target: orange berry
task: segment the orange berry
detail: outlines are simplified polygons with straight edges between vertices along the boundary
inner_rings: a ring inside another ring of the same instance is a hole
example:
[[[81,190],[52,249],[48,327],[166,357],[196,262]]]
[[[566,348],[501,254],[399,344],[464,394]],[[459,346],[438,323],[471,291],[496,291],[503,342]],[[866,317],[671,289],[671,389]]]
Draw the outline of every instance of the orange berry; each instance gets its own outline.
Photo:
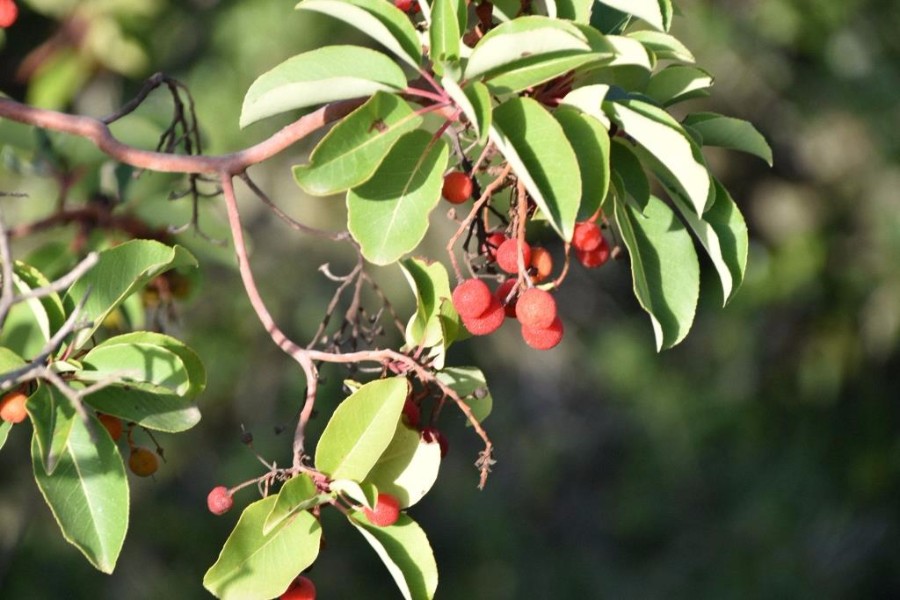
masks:
[[[363,511],[366,518],[370,523],[379,527],[384,527],[392,525],[398,520],[400,511],[399,499],[389,494],[379,492],[374,509],[364,507]]]
[[[452,302],[454,307],[461,317],[466,318],[473,318],[483,315],[490,305],[492,296],[490,290],[485,282],[479,279],[467,279],[460,283],[452,292]]]
[[[304,576],[298,576],[290,585],[286,591],[279,597],[279,600],[315,600],[316,596],[316,590],[315,586],[311,580]]]
[[[536,283],[545,280],[551,273],[553,269],[553,260],[549,251],[542,247],[534,247],[532,250],[530,263],[535,272],[532,279]]]
[[[596,223],[585,221],[576,224],[573,235],[572,241],[572,245],[576,250],[585,251],[591,251],[596,249],[601,245],[602,235],[600,228]]]
[[[503,304],[506,317],[513,318],[516,316],[515,311],[518,295],[513,295],[511,299],[507,302],[507,299],[514,288],[518,283],[516,278],[510,278],[500,284],[495,293],[495,295],[499,301]]]
[[[488,309],[482,315],[475,317],[462,317],[463,324],[472,335],[487,335],[497,330],[503,323],[505,316],[505,311],[500,301],[492,295]]]
[[[114,416],[103,413],[98,413],[97,417],[100,422],[108,432],[113,441],[118,441],[122,435],[123,429],[122,420]]]
[[[538,288],[531,288],[524,291],[517,300],[516,309],[516,317],[524,327],[543,329],[549,327],[557,317],[557,308],[556,301],[550,293]]]
[[[527,345],[535,349],[542,350],[548,350],[556,346],[561,340],[563,336],[564,330],[561,320],[557,317],[549,327],[545,328],[533,328],[523,325],[521,330],[523,338]]]
[[[4,395],[0,401],[0,419],[15,424],[22,422],[27,417],[26,404],[28,396],[20,390],[15,390]]]
[[[496,251],[496,260],[499,267],[508,273],[514,274],[518,274],[518,245],[517,240],[511,238],[503,242]],[[523,258],[526,269],[531,261],[531,248],[527,242],[523,242]]]
[[[208,510],[215,515],[221,515],[229,511],[233,505],[233,498],[229,490],[224,486],[215,486],[209,493],[207,499]]]
[[[442,190],[443,197],[449,202],[456,204],[461,204],[471,197],[473,189],[473,184],[472,180],[466,173],[459,171],[454,171],[447,174],[444,179]]]
[[[131,452],[128,463],[130,470],[136,475],[142,477],[147,477],[155,473],[158,469],[158,459],[156,454],[147,448],[141,447],[134,447]]]

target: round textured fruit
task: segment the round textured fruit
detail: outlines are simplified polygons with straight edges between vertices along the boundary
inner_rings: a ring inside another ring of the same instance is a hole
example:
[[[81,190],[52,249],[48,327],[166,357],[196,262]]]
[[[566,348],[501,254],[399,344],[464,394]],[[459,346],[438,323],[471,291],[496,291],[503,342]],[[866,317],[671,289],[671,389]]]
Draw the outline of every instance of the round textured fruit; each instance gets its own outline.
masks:
[[[15,390],[4,395],[0,401],[0,417],[3,421],[15,424],[22,422],[27,417],[26,404],[28,396],[23,392],[19,390]]]
[[[531,279],[536,283],[543,281],[551,274],[553,267],[553,262],[552,257],[549,251],[542,247],[534,247],[532,250],[530,263],[535,272]]]
[[[158,459],[155,453],[148,449],[143,447],[136,447],[132,449],[128,462],[130,470],[136,475],[142,477],[147,477],[155,473],[158,468]]]
[[[13,0],[0,0],[0,28],[7,28],[14,24],[18,16],[18,8]]]
[[[422,430],[422,438],[428,443],[438,443],[439,445],[441,458],[443,458],[447,455],[449,448],[448,442],[445,436],[435,427],[429,427]]]
[[[460,283],[452,292],[452,302],[454,307],[461,317],[466,318],[471,318],[478,317],[484,314],[490,306],[492,297],[490,290],[485,282],[479,279],[467,279]]]
[[[598,248],[603,238],[599,226],[593,222],[586,221],[575,224],[575,227],[572,240],[572,245],[576,250],[585,251],[591,251]]]
[[[209,511],[215,515],[221,515],[229,511],[233,505],[233,498],[229,490],[224,486],[215,486],[209,493],[207,499],[207,504]]]
[[[311,580],[304,576],[298,576],[291,584],[288,588],[279,598],[279,600],[315,600],[316,596],[316,590],[315,586]]]
[[[536,329],[544,329],[551,326],[557,316],[557,308],[556,301],[550,293],[538,288],[530,288],[523,292],[517,301],[516,308],[516,317],[524,327]]]
[[[589,251],[584,251],[576,249],[576,257],[583,266],[587,268],[598,268],[607,262],[610,257],[610,250],[608,245],[605,240],[601,236],[601,242],[596,249]]]
[[[122,420],[114,416],[103,413],[98,413],[97,417],[100,422],[108,432],[113,441],[118,441],[121,437],[123,430]]]
[[[496,297],[492,296],[489,307],[484,314],[476,317],[462,317],[462,321],[467,330],[473,335],[487,335],[497,330],[503,323],[505,316],[505,309]]]
[[[499,267],[508,273],[514,274],[518,273],[518,245],[516,239],[507,239],[498,248],[496,254],[496,260]],[[531,259],[531,249],[527,242],[523,242],[522,250],[524,264],[526,268],[530,265]]]
[[[503,233],[498,231],[490,234],[486,238],[485,243],[482,249],[488,260],[488,261],[492,262],[496,260],[496,255],[497,249],[509,238]]]
[[[444,179],[442,190],[443,197],[448,201],[454,204],[460,204],[466,201],[471,197],[473,189],[473,183],[471,178],[465,173],[458,171],[454,171],[447,174]]]
[[[399,499],[389,494],[379,492],[374,509],[364,507],[363,511],[366,518],[370,523],[379,527],[384,527],[392,525],[398,520],[400,511]]]
[[[516,316],[515,309],[517,303],[518,295],[515,294],[507,301],[512,291],[518,283],[516,278],[509,278],[499,285],[495,293],[495,295],[499,301],[503,304],[506,317],[513,318]]]
[[[561,341],[564,331],[561,320],[558,317],[548,328],[532,328],[522,325],[522,336],[527,345],[535,349],[542,350],[548,350],[554,347]]]

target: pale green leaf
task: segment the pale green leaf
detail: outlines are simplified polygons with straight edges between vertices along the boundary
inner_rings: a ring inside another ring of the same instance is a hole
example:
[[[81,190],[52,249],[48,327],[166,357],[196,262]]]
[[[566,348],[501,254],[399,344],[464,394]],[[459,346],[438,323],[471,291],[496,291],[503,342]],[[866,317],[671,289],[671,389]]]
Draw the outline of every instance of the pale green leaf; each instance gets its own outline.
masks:
[[[362,483],[346,479],[339,479],[331,482],[330,487],[331,491],[339,493],[345,496],[357,504],[367,508],[373,509],[377,503],[378,489],[374,484],[364,482]]]
[[[603,55],[595,53],[577,53],[579,54],[543,55],[523,58],[512,67],[486,79],[486,84],[496,94],[501,95],[515,93],[548,81],[591,63],[597,63],[603,59]]]
[[[8,435],[12,428],[12,423],[5,421],[0,421],[0,449],[2,449],[8,439]]]
[[[483,422],[491,412],[493,403],[492,396],[487,386],[486,378],[481,370],[476,367],[449,367],[437,372],[438,379],[455,391],[460,397],[471,409],[476,420]],[[471,426],[471,422],[466,424]]]
[[[643,44],[636,40],[629,37],[615,35],[611,35],[606,38],[608,43],[614,48],[614,57],[609,64],[610,67],[615,67],[632,66],[637,67],[649,73],[653,68],[653,62],[652,58]]]
[[[421,346],[427,348],[436,348],[440,350],[438,358],[442,367],[443,361],[443,353],[455,339],[460,327],[460,320],[450,301],[451,293],[448,274],[445,267],[439,262],[428,263],[422,259],[410,258],[400,262],[401,269],[416,297],[416,311],[407,324],[405,350]]]
[[[32,460],[35,478],[39,488],[62,531],[64,538],[79,549],[93,566],[104,573],[112,573],[123,544],[128,525],[129,492],[123,461],[114,442],[108,435],[97,435],[93,440],[82,420],[74,418],[67,442],[52,476],[44,469],[41,448],[36,433],[32,439]]]
[[[608,131],[610,127],[610,121],[602,109],[602,105],[610,89],[610,85],[598,84],[594,84],[577,88],[568,93],[562,100],[560,105],[572,107],[592,117],[596,120]]]
[[[617,191],[623,199],[628,198],[635,203],[636,207],[642,212],[648,203],[650,196],[650,185],[640,161],[634,153],[628,143],[616,137],[611,144],[611,172],[616,174],[623,187]]]
[[[591,8],[595,0],[556,0],[557,18],[566,19],[585,24],[589,23],[591,15]]]
[[[460,54],[460,43],[461,29],[458,16],[460,0],[434,0],[431,4],[431,21],[429,29],[430,45],[430,57],[433,63],[438,64],[445,61],[458,61]]]
[[[174,353],[157,345],[133,343],[121,343],[116,345],[95,347],[83,357],[82,362],[85,368],[79,375],[80,379],[89,382],[107,380],[148,383],[164,388],[180,396],[185,396],[190,384],[187,372],[181,359]]]
[[[6,316],[0,336],[0,342],[25,356],[37,355],[56,331],[61,327],[65,320],[65,312],[58,294],[52,293],[41,298],[33,298],[13,305]],[[14,289],[19,294],[25,294],[34,289],[48,285],[49,281],[39,270],[17,260],[14,265],[13,278]]]
[[[609,132],[595,119],[580,112],[573,108],[560,107],[553,114],[562,127],[576,155],[582,179],[582,193],[577,220],[581,221],[595,215],[608,191],[610,180],[610,147]]]
[[[189,429],[198,423],[201,417],[199,410],[191,400],[172,393],[167,388],[160,388],[147,384],[132,384],[127,386],[111,385],[94,392],[84,398],[85,403],[100,411],[152,430],[175,433]]]
[[[337,45],[324,47],[294,56],[258,77],[249,88],[244,99],[239,124],[243,127],[267,117],[288,111],[340,100],[370,96],[379,91],[400,91],[406,87],[406,78],[401,68],[383,53],[357,46]]]
[[[375,485],[380,492],[387,493],[398,499],[401,507],[405,508],[413,505],[426,495],[436,481],[441,463],[440,447],[436,444],[425,442],[419,432],[400,422],[397,427],[392,441],[367,476],[366,481]]]
[[[695,62],[695,58],[691,52],[685,45],[672,35],[663,32],[650,30],[642,30],[629,33],[627,37],[638,41],[653,53],[658,60],[674,60],[689,63]]]
[[[296,181],[307,193],[318,196],[331,195],[364,183],[371,177],[394,144],[405,134],[418,128],[422,122],[422,117],[414,113],[407,103],[397,96],[379,92],[332,128],[312,152],[309,164],[294,166],[293,171]]]
[[[266,536],[292,516],[299,511],[307,510],[329,500],[331,496],[327,494],[318,494],[316,485],[308,475],[301,473],[291,478],[282,486],[277,495],[277,500],[265,520],[262,533]]]
[[[713,79],[707,72],[694,66],[672,65],[652,75],[645,90],[645,94],[663,106],[667,106],[693,98],[708,95],[708,91],[713,83]]]
[[[560,125],[539,102],[529,98],[514,98],[495,108],[490,137],[523,183],[528,192],[563,239],[570,241],[579,209],[582,183],[577,158]]]
[[[643,20],[650,25],[659,30],[664,31],[668,28],[663,10],[660,4],[660,0],[597,0],[601,3],[615,9],[635,16]]]
[[[51,385],[42,382],[25,404],[34,429],[34,438],[38,445],[44,471],[48,475],[53,475],[61,457],[66,451],[73,423],[77,419],[73,405],[58,389]]]
[[[422,129],[404,135],[393,147],[370,179],[358,187],[352,189],[347,193],[348,229],[360,246],[363,256],[372,263],[380,265],[391,264],[415,248],[427,233],[429,215],[440,200],[443,174],[448,162],[449,150],[443,139],[434,139],[432,134]]]
[[[481,143],[485,140],[491,122],[492,108],[490,94],[486,86],[478,81],[472,81],[463,90],[451,77],[443,76],[441,80],[441,84],[469,121]]]
[[[713,113],[693,113],[683,120],[683,124],[691,129],[702,137],[702,145],[715,146],[741,151],[759,157],[771,166],[773,162],[772,150],[764,137],[752,124],[746,121]]]
[[[315,462],[317,469],[327,474],[333,479],[349,479],[359,481],[364,479],[391,441],[405,401],[409,391],[409,384],[405,377],[393,377],[369,382],[343,401],[333,413],[323,432],[316,449]]]
[[[267,535],[263,535],[264,524],[277,500],[277,496],[270,496],[248,506],[243,512],[237,524],[225,543],[217,560],[206,573],[203,580],[204,587],[219,599],[226,600],[267,600],[283,593],[300,572],[309,567],[319,554],[321,535],[321,525],[308,511],[298,511],[283,521]]]

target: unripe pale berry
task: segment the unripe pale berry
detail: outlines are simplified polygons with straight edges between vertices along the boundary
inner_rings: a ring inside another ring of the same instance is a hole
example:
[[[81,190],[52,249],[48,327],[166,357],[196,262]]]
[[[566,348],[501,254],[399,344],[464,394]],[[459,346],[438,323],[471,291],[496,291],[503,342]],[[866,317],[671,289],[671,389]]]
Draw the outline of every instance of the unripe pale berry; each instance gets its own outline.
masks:
[[[376,502],[374,509],[363,508],[364,515],[369,522],[375,526],[382,527],[393,525],[399,519],[400,507],[399,500],[395,497],[386,493],[379,493]]]
[[[607,262],[610,257],[610,249],[605,239],[601,237],[601,242],[596,249],[589,251],[575,250],[576,257],[583,266],[587,268],[598,268]]]
[[[465,202],[471,197],[473,189],[473,184],[472,180],[466,173],[459,171],[453,171],[446,175],[443,182],[442,193],[443,197],[449,202],[456,204],[460,204]]]
[[[315,600],[316,596],[316,590],[315,586],[311,580],[304,576],[298,576],[290,585],[286,591],[279,597],[279,600]]]
[[[516,317],[524,327],[536,329],[544,329],[550,326],[557,317],[557,308],[556,301],[550,293],[538,288],[531,288],[524,291],[517,300],[516,309]]]
[[[572,245],[576,250],[585,251],[591,251],[597,249],[600,245],[603,238],[599,226],[593,222],[586,221],[575,224],[575,227],[572,240]]]
[[[121,437],[123,430],[123,425],[120,418],[104,413],[98,413],[97,417],[100,422],[108,432],[113,441],[118,441]]]
[[[469,279],[460,283],[452,292],[452,300],[454,307],[461,317],[466,318],[472,318],[481,316],[487,311],[491,303],[492,296],[490,290],[485,282],[479,279]]]
[[[15,390],[4,395],[0,401],[0,419],[15,424],[22,422],[27,417],[26,404],[28,396],[20,390]]]
[[[499,267],[508,273],[514,274],[518,273],[518,240],[510,238],[503,242],[496,251],[496,260]],[[524,264],[526,268],[530,265],[531,259],[531,247],[524,241],[522,245]]]
[[[495,293],[495,295],[502,305],[505,301],[504,308],[506,317],[511,318],[515,318],[516,314],[515,311],[518,295],[513,295],[507,303],[507,299],[515,286],[518,284],[517,279],[513,277],[500,284]]]
[[[215,486],[209,493],[207,497],[207,504],[209,511],[215,515],[222,515],[229,511],[233,505],[233,498],[229,490],[224,486]]]
[[[158,469],[158,459],[155,453],[148,449],[143,447],[134,447],[131,452],[128,463],[130,470],[136,475],[142,477],[147,477],[155,473]]]
[[[543,281],[551,274],[553,267],[553,260],[549,251],[542,247],[534,247],[532,249],[530,265],[534,270],[534,274],[531,279],[536,283]]]
[[[475,317],[462,317],[462,321],[467,330],[473,335],[487,335],[497,330],[502,324],[505,317],[505,311],[499,300],[495,297],[491,296],[490,304],[487,310],[482,315]]]
[[[14,24],[18,16],[18,8],[13,0],[0,0],[0,28],[7,28]]]
[[[501,245],[509,238],[503,233],[498,231],[487,236],[485,243],[482,249],[483,253],[487,256],[488,261],[492,262],[496,260],[496,253],[500,245]]]
[[[549,327],[545,328],[532,328],[522,325],[522,336],[527,345],[535,349],[542,350],[548,350],[554,347],[561,341],[564,331],[561,320],[557,317]]]
[[[449,444],[445,436],[435,427],[428,427],[422,430],[422,438],[428,443],[438,443],[440,448],[440,455],[442,459],[447,455],[449,448]]]

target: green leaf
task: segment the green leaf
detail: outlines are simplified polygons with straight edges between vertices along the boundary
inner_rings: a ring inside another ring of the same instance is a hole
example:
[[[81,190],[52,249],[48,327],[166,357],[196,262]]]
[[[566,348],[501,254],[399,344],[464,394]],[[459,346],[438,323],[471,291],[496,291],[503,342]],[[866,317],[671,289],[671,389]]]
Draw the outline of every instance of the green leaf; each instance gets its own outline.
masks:
[[[393,2],[366,0],[304,0],[297,5],[296,9],[318,12],[341,20],[372,38],[412,67],[418,69],[421,63],[422,53],[418,36],[408,16],[394,6]]]
[[[609,35],[606,40],[614,49],[614,57],[609,64],[610,67],[619,67],[630,66],[637,67],[644,71],[648,74],[653,68],[653,61],[651,56],[643,44],[636,40],[629,37],[614,35]]]
[[[441,80],[441,84],[466,117],[473,128],[478,138],[478,143],[483,144],[486,139],[492,116],[492,108],[489,89],[478,81],[472,81],[463,90],[451,77],[443,76]]]
[[[13,305],[8,313],[0,335],[0,342],[17,350],[21,355],[34,356],[41,351],[51,337],[63,324],[66,318],[62,302],[55,292],[41,298],[33,298]],[[13,277],[14,290],[19,294],[25,294],[35,289],[49,285],[49,280],[38,270],[17,260],[14,264]]]
[[[658,350],[669,348],[680,342],[687,334],[693,322],[699,293],[699,265],[691,237],[682,223],[665,203],[652,195],[643,215],[629,205],[619,201],[615,203],[615,219],[630,256],[635,294],[643,308],[650,314]]]
[[[566,19],[585,24],[589,23],[591,16],[591,10],[594,0],[556,0],[557,18]]]
[[[619,139],[614,139],[611,145],[611,171],[617,175],[625,188],[618,190],[623,199],[627,197],[634,201],[637,208],[642,212],[649,202],[650,194],[650,185],[640,161],[627,143]]]
[[[75,410],[71,402],[66,398],[53,385],[41,383],[25,404],[34,428],[34,437],[39,447],[44,471],[49,475],[53,474],[59,462],[60,458],[66,450],[73,423],[76,418]]]
[[[428,231],[428,216],[440,200],[443,174],[448,162],[449,150],[443,139],[435,139],[429,131],[419,130],[406,134],[395,144],[371,178],[360,186],[350,190],[347,195],[348,229],[360,246],[363,256],[372,263],[380,265],[392,264],[416,247]]]
[[[460,0],[433,0],[431,7],[431,21],[429,29],[430,47],[430,59],[437,64],[446,61],[459,61],[461,28],[458,18]]]
[[[359,505],[373,510],[377,502],[378,489],[374,484],[368,483],[360,483],[346,479],[340,479],[331,481],[330,488],[333,492],[340,493]]]
[[[133,384],[127,386],[111,385],[94,392],[84,398],[85,403],[98,410],[149,429],[171,433],[181,432],[191,428],[200,421],[200,412],[191,400],[177,395],[164,388],[160,388],[147,384]]]
[[[482,371],[476,367],[449,367],[437,372],[438,379],[454,390],[471,409],[474,416],[479,422],[483,422],[491,412],[493,403],[491,394],[488,389],[486,379]]]
[[[566,106],[578,109],[581,112],[592,117],[604,127],[604,129],[609,130],[611,122],[602,109],[602,105],[610,89],[610,85],[598,84],[594,84],[577,88],[568,93],[562,100],[560,106]]]
[[[202,361],[194,351],[182,342],[170,336],[160,333],[145,331],[136,331],[107,339],[96,346],[84,357],[83,362],[87,363],[87,358],[100,349],[107,349],[113,346],[124,345],[133,345],[142,346],[151,345],[165,350],[177,356],[180,361],[189,385],[184,391],[179,393],[189,399],[194,398],[204,390],[206,385],[206,373]],[[143,379],[143,381],[153,381],[150,379]]]
[[[64,300],[69,306],[73,306],[83,298],[88,296],[80,317],[92,321],[92,326],[79,332],[74,343],[76,349],[88,341],[109,313],[116,309],[128,296],[140,289],[158,275],[172,269],[185,266],[197,266],[196,259],[181,246],[170,247],[152,240],[132,240],[100,252],[98,263],[81,278],[70,287]]]
[[[597,0],[602,4],[606,5],[622,12],[633,15],[643,20],[650,25],[659,30],[664,31],[668,29],[664,12],[660,4],[660,0]],[[669,21],[671,20],[671,16],[669,16]]]
[[[267,535],[263,535],[263,526],[277,501],[277,496],[271,496],[248,505],[225,543],[217,560],[206,573],[203,580],[204,587],[218,598],[225,600],[263,600],[279,596],[284,592],[296,576],[314,562],[319,553],[321,537],[321,525],[308,511],[299,511],[283,521]]]
[[[23,367],[26,363],[25,359],[12,350],[4,346],[0,346],[0,375],[8,373]]]
[[[277,500],[265,520],[262,533],[265,537],[298,511],[307,510],[329,500],[331,496],[327,494],[317,494],[316,485],[308,475],[302,473],[294,476],[283,485],[277,495]]]
[[[676,38],[670,34],[657,31],[647,30],[642,30],[629,33],[627,37],[638,41],[654,54],[657,60],[672,60],[690,63],[695,63],[695,58],[688,48]]]
[[[672,65],[654,74],[650,79],[645,91],[646,95],[655,100],[663,106],[667,106],[693,98],[710,95],[708,91],[713,83],[713,79],[708,72],[693,66]]]
[[[610,180],[610,149],[609,132],[594,118],[584,115],[575,109],[560,107],[553,114],[562,127],[568,140],[574,151],[577,158],[582,179],[582,191],[577,220],[582,222],[596,213],[607,194]]]
[[[424,532],[409,516],[402,514],[394,525],[386,527],[377,527],[369,524],[361,513],[355,512],[348,517],[349,522],[358,530],[374,549],[393,577],[405,600],[429,600],[434,597],[438,581],[437,567],[431,547]]]
[[[378,92],[364,104],[333,127],[312,152],[309,164],[294,166],[293,171],[296,181],[307,193],[318,196],[325,196],[337,193],[361,184],[371,177],[395,143],[405,134],[418,128],[422,122],[422,117],[414,113],[406,102],[394,95]]]
[[[32,461],[36,482],[62,531],[64,538],[79,549],[94,567],[105,573],[112,573],[122,547],[128,524],[129,491],[122,459],[115,444],[108,435],[99,435],[93,440],[81,419],[74,418],[71,424],[71,431],[52,476],[44,469],[40,443],[36,432],[32,439]]]
[[[408,427],[400,421],[397,426],[395,434],[389,445],[367,476],[366,481],[375,485],[379,491],[391,494],[399,500],[401,507],[405,508],[413,505],[426,495],[437,479],[441,461],[440,448],[438,444],[425,442],[419,432]]]
[[[331,479],[348,479],[360,481],[364,479],[391,441],[405,401],[409,391],[409,384],[405,377],[394,377],[369,382],[342,402],[334,412],[323,432],[316,449],[315,464],[319,470],[330,475]]]
[[[258,77],[249,88],[245,96],[239,123],[242,128],[264,118],[288,111],[346,99],[370,96],[379,91],[400,91],[406,87],[406,78],[401,68],[392,60],[382,53],[358,46],[337,45],[324,47],[294,56]]]
[[[416,312],[410,319],[406,328],[406,344],[404,348],[408,350],[420,346],[434,349],[431,354],[435,359],[435,368],[442,368],[446,350],[457,337],[460,330],[460,320],[450,301],[451,295],[448,274],[445,267],[439,262],[428,263],[422,259],[410,258],[400,262],[401,269],[416,297]]]
[[[94,348],[81,359],[85,369],[79,373],[79,378],[85,381],[117,380],[115,381],[149,383],[166,389],[183,397],[189,388],[189,380],[183,362],[175,353],[156,345],[150,344],[121,343],[113,345]]]
[[[699,134],[702,138],[702,145],[721,147],[740,151],[754,155],[765,161],[771,167],[773,163],[772,151],[766,140],[752,124],[746,121],[713,113],[693,113],[684,119],[683,124]]]
[[[495,109],[490,136],[534,200],[552,225],[565,241],[571,240],[581,198],[582,183],[577,158],[560,125],[538,102],[529,98],[513,98]]]
[[[626,134],[634,139],[655,158],[690,200],[698,216],[703,213],[711,198],[712,187],[708,171],[699,150],[681,126],[664,111],[640,101],[625,101],[621,102],[604,102],[604,108],[611,120],[624,130]]]
[[[493,93],[500,95],[516,93],[548,81],[591,63],[600,61],[602,55],[594,53],[580,53],[573,55],[566,55],[552,56],[544,55],[525,58],[518,62],[515,66],[486,80],[487,85]]]
[[[2,449],[8,439],[8,435],[12,428],[12,423],[5,421],[0,421],[0,449]]]

